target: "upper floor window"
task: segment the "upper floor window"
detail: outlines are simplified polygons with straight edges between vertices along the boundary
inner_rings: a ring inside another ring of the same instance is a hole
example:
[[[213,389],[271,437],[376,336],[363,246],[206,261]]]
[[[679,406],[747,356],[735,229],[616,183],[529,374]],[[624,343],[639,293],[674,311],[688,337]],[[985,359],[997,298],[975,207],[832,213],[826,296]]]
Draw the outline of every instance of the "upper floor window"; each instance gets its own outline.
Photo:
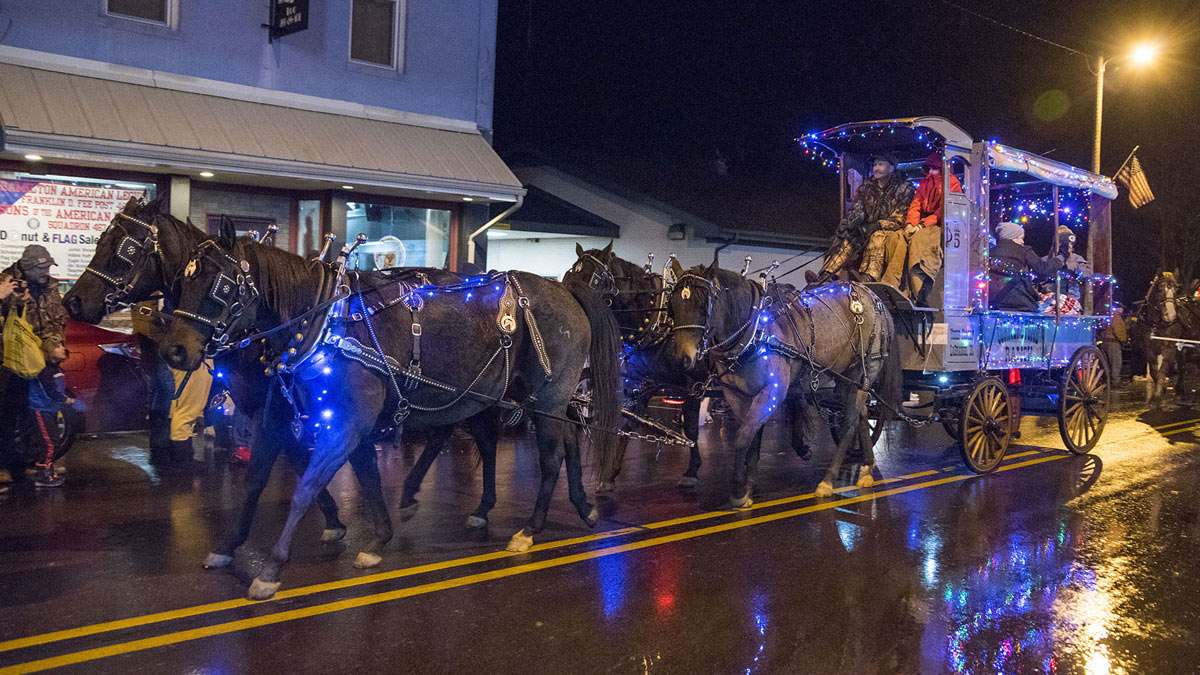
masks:
[[[369,64],[390,69],[402,69],[402,50],[405,0],[352,0],[350,38],[350,61]]]
[[[107,15],[136,20],[168,27],[173,29],[177,26],[178,6],[178,0],[105,0],[105,11]]]

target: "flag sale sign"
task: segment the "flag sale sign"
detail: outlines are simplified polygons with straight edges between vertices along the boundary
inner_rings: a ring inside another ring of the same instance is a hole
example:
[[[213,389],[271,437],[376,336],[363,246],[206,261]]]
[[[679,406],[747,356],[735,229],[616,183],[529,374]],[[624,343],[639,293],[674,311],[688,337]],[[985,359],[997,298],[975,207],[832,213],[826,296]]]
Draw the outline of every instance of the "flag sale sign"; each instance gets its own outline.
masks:
[[[100,185],[80,185],[61,182],[20,179],[0,179],[0,263],[6,264],[19,258],[25,247],[30,244],[39,244],[46,247],[57,263],[51,274],[60,279],[73,280],[80,276],[93,255],[96,244],[115,213],[120,210],[131,197],[148,197],[143,188],[112,187]]]

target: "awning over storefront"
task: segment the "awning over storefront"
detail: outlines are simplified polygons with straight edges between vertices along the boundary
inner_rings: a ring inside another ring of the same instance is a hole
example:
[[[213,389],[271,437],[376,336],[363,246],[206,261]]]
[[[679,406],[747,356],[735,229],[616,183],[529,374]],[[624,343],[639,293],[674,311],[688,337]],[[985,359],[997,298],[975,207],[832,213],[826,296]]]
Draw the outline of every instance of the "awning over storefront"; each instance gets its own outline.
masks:
[[[338,187],[344,184],[371,191],[391,191],[424,198],[452,197],[511,202],[525,193],[518,180],[478,131],[445,129],[224,97],[149,83],[72,74],[0,62],[0,120],[3,130],[1,150],[12,153],[37,153],[48,161],[74,162],[147,169],[162,173],[196,173],[202,170],[217,173],[218,180],[262,176],[294,180],[307,187]]]

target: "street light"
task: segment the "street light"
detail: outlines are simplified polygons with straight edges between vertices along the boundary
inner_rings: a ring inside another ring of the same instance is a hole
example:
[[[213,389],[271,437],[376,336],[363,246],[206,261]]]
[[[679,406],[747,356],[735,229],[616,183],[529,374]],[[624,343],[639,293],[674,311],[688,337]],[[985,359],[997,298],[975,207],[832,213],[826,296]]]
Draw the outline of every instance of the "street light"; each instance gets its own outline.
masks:
[[[1128,55],[1106,59],[1102,56],[1097,56],[1097,80],[1095,126],[1092,169],[1093,173],[1100,174],[1100,159],[1102,116],[1104,77],[1107,64],[1117,60],[1128,59],[1136,65],[1141,66],[1149,65],[1157,58],[1159,47],[1156,43],[1147,42],[1138,45]]]

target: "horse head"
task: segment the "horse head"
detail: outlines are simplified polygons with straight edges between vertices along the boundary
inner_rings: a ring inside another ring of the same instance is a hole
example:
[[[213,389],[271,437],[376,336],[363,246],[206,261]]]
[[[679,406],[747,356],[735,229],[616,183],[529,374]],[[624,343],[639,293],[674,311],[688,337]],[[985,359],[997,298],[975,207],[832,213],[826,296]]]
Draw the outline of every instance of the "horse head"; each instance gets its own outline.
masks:
[[[671,336],[665,357],[675,366],[687,371],[692,369],[703,359],[715,324],[714,309],[721,287],[718,275],[719,270],[715,262],[708,267],[698,266],[679,273],[668,300],[668,314],[672,321]]]
[[[577,261],[563,276],[563,283],[578,283],[588,286],[595,292],[610,302],[620,293],[617,277],[613,270],[622,261],[612,251],[613,244],[611,240],[605,248],[599,249],[584,250],[580,244],[576,244]]]
[[[160,229],[170,217],[165,211],[165,199],[161,197],[146,204],[134,197],[112,219],[98,241],[93,257],[76,283],[63,299],[63,305],[73,320],[96,324],[119,305],[148,299],[161,286],[163,277],[158,237]]]
[[[1146,297],[1145,306],[1149,312],[1158,313],[1158,323],[1169,324],[1174,322],[1177,318],[1177,304],[1176,299],[1179,287],[1175,274],[1169,271],[1165,271],[1158,273],[1151,284],[1150,289]]]
[[[160,354],[172,368],[194,371],[213,350],[228,343],[231,337],[253,326],[260,295],[254,280],[259,273],[246,254],[245,247],[260,245],[238,240],[232,220],[222,216],[220,232],[217,238],[203,241],[196,247],[179,280],[179,299],[170,330],[160,344]]]

